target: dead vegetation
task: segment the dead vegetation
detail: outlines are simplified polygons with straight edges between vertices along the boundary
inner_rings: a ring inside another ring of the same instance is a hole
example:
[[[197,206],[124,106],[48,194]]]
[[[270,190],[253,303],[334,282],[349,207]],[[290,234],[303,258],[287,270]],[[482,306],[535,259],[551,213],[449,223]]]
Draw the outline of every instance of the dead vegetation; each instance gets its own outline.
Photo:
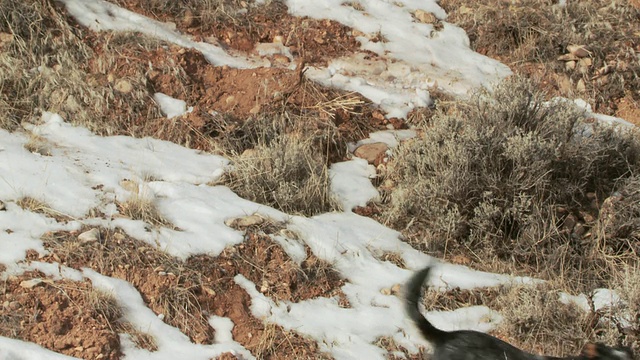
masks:
[[[503,61],[517,72],[535,79],[556,94],[570,98],[581,97],[588,101],[598,112],[612,115],[619,114],[632,121],[628,116],[633,114],[624,111],[629,104],[637,110],[640,106],[640,64],[636,56],[640,43],[638,35],[640,28],[640,7],[627,1],[615,2],[601,0],[579,1],[569,1],[563,6],[554,1],[544,1],[526,0],[514,2],[492,1],[471,4],[457,0],[444,0],[440,4],[448,13],[447,20],[465,29],[471,41],[472,48],[479,52]],[[568,46],[583,46],[587,56],[576,56],[568,50]],[[636,112],[635,121],[639,119]]]
[[[608,248],[611,256],[634,263],[635,248],[617,244],[617,240],[600,238],[593,220],[603,215],[600,204],[622,188],[623,182],[637,172],[640,155],[640,142],[634,130],[622,130],[586,121],[582,113],[569,103],[558,101],[545,103],[541,93],[526,80],[516,79],[501,84],[494,93],[480,92],[467,102],[460,103],[452,114],[437,113],[426,126],[423,136],[400,146],[388,177],[397,185],[391,194],[390,203],[383,214],[394,227],[416,235],[414,244],[446,258],[462,253],[472,258],[479,264],[495,259],[511,263],[514,270],[531,267],[535,273],[548,277],[567,276],[575,283],[589,287],[606,284],[609,278],[603,249]],[[625,222],[634,230],[634,221],[626,218]],[[621,236],[633,236],[633,230]],[[603,248],[602,241],[610,241]]]
[[[66,355],[83,358],[101,358],[111,360],[118,360],[121,356],[118,334],[115,329],[122,312],[112,296],[93,288],[90,282],[58,281],[47,280],[41,273],[26,273],[18,277],[10,278],[2,284],[4,302],[0,308],[0,335],[32,342]]]
[[[141,294],[146,304],[157,314],[163,314],[165,322],[179,329],[197,343],[209,344],[214,340],[214,332],[208,321],[208,315],[213,314],[230,318],[235,324],[233,331],[234,338],[254,354],[258,351],[264,353],[265,358],[282,358],[278,350],[287,349],[288,359],[297,359],[296,354],[305,358],[318,354],[317,345],[311,340],[272,324],[264,324],[252,316],[249,310],[250,296],[232,280],[239,273],[255,283],[259,290],[266,295],[275,299],[296,302],[320,296],[335,297],[339,303],[345,307],[350,305],[339,289],[344,282],[330,265],[318,259],[308,251],[308,257],[298,264],[288,257],[282,248],[271,240],[266,232],[278,231],[278,227],[267,224],[247,228],[246,242],[226,250],[217,257],[201,255],[182,261],[153,248],[142,245],[119,230],[100,229],[100,241],[82,243],[77,237],[80,231],[71,233],[63,231],[47,234],[43,239],[45,246],[52,253],[39,260],[57,262],[76,269],[88,267],[104,275],[119,278],[130,282]],[[153,339],[125,322],[119,322],[112,326],[119,331],[127,333],[135,344],[146,349],[156,348]],[[108,301],[99,299],[93,302],[100,313],[113,314]],[[38,254],[29,255],[35,259]]]

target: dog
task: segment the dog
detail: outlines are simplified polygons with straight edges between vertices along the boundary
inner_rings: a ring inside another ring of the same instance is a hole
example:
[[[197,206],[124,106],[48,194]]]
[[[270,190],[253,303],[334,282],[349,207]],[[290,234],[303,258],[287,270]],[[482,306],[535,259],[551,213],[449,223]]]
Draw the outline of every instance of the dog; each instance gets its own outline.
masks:
[[[485,333],[470,330],[446,331],[441,330],[432,325],[420,311],[419,306],[423,284],[429,275],[431,267],[427,267],[413,275],[406,286],[405,304],[406,312],[415,323],[426,340],[433,344],[433,360],[563,360],[633,360],[634,356],[630,348],[624,347],[610,347],[601,343],[591,343],[586,345],[580,355],[562,358],[538,355],[528,353],[506,342]]]

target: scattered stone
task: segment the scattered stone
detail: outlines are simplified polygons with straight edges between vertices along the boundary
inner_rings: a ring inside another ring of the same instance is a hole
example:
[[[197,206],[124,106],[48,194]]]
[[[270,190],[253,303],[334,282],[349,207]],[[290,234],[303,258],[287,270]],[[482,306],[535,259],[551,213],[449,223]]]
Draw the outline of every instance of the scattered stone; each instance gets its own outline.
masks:
[[[209,287],[203,285],[202,288],[203,291],[213,297],[215,297],[217,295],[216,291]]]
[[[399,295],[401,293],[402,287],[400,284],[396,284],[391,287],[391,293],[394,295]]]
[[[574,215],[570,214],[565,219],[563,223],[564,228],[571,232],[573,230],[577,223],[577,220]]]
[[[354,151],[354,155],[360,158],[366,159],[369,163],[374,164],[378,160],[380,160],[388,149],[388,147],[385,143],[379,142],[375,142],[377,143],[373,143],[365,144],[360,146]]]
[[[414,12],[414,17],[422,23],[428,24],[432,24],[436,22],[438,20],[437,19],[432,13],[424,11],[424,10],[419,9]]]
[[[250,226],[259,225],[265,222],[265,218],[258,214],[254,214],[249,216],[227,219],[225,222],[226,225],[233,228],[245,228]]]
[[[15,311],[16,310],[20,309],[21,305],[19,301],[10,301],[8,305],[8,309]]]
[[[572,54],[580,58],[583,58],[591,55],[591,52],[587,50],[585,46],[583,45],[577,45],[573,44],[567,46],[567,50]]]
[[[261,106],[260,104],[256,104],[249,112],[254,115],[258,114],[261,110]]]
[[[43,283],[43,280],[39,278],[33,278],[35,279],[25,280],[20,282],[20,286],[23,288],[28,289],[30,289]]]
[[[274,62],[281,65],[286,65],[290,63],[290,59],[286,56],[282,54],[274,54],[272,57]]]
[[[78,240],[83,243],[90,243],[98,241],[100,241],[100,232],[98,228],[94,228],[92,229],[84,232],[79,235],[78,236]]]
[[[133,90],[133,86],[132,85],[128,80],[120,79],[115,83],[114,88],[118,91],[122,93],[129,93]]]
[[[188,28],[193,26],[195,23],[195,17],[193,13],[190,9],[187,9],[185,12],[182,22],[184,26]]]
[[[13,35],[8,33],[0,32],[0,49],[4,48],[6,46],[12,42],[13,42],[14,38],[14,36]]]
[[[562,61],[578,61],[580,58],[572,54],[563,54],[557,58],[557,60]]]

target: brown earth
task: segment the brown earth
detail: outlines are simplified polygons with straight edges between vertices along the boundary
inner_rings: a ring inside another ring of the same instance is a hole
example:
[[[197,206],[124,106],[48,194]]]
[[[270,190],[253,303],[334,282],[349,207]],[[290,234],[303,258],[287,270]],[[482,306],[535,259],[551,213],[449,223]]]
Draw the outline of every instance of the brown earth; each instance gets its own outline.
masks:
[[[0,335],[36,343],[44,347],[66,355],[87,359],[104,359],[115,360],[121,357],[119,337],[113,327],[114,315],[100,311],[100,308],[92,304],[90,296],[93,290],[90,282],[56,281],[48,279],[42,274],[35,272],[24,274],[18,277],[11,277],[0,286],[3,302],[0,312]],[[23,282],[34,279],[44,279],[41,283],[29,288]]]
[[[246,12],[228,16],[221,14],[210,20],[196,14],[188,6],[174,11],[154,11],[153,7],[149,0],[115,0],[119,5],[146,16],[162,21],[175,23],[178,30],[186,34],[192,35],[195,41],[209,40],[226,47],[244,52],[251,52],[257,43],[272,43],[278,36],[284,45],[289,47],[293,56],[313,65],[325,65],[331,59],[350,54],[358,50],[359,44],[351,33],[351,29],[337,22],[330,20],[317,20],[304,17],[295,17],[289,14],[287,6],[281,1],[270,1],[266,5],[238,4],[230,4],[231,11],[241,8]]]
[[[192,342],[207,344],[214,340],[214,331],[207,322],[208,315],[213,314],[230,318],[235,325],[232,332],[234,339],[260,358],[299,359],[320,356],[315,342],[291,331],[287,331],[276,325],[264,323],[252,316],[249,309],[251,301],[249,295],[233,281],[235,275],[242,274],[255,283],[261,292],[277,301],[289,301],[296,302],[321,296],[338,298],[341,305],[348,308],[349,304],[340,288],[345,282],[330,265],[316,257],[307,249],[308,257],[299,265],[293,262],[278,244],[273,242],[264,231],[277,231],[278,227],[248,228],[243,243],[227,249],[218,257],[199,255],[182,262],[130,238],[120,231],[101,230],[101,242],[81,243],[77,240],[78,232],[57,232],[46,235],[42,241],[52,253],[38,260],[58,263],[77,269],[89,267],[103,274],[128,281],[140,292],[145,303],[157,314],[163,314],[167,323],[177,327],[191,338]],[[34,342],[51,349],[51,341],[55,341],[55,334],[52,339],[32,338]],[[38,259],[38,255],[33,251],[27,257],[32,260]],[[53,326],[59,318],[48,318],[49,326]],[[69,321],[73,327],[80,317],[71,317]]]

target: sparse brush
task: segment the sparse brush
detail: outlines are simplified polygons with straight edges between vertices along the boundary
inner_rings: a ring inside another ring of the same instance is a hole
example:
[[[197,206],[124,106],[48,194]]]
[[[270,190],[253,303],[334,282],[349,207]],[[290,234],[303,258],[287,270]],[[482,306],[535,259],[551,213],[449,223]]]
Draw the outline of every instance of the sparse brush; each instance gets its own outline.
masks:
[[[130,336],[131,340],[138,348],[145,349],[152,352],[157,351],[158,347],[155,338],[151,335],[142,331],[129,322],[118,322],[118,331],[122,333],[126,334]]]
[[[30,135],[28,142],[25,143],[24,146],[30,152],[39,154],[43,156],[51,156],[50,148],[45,138],[35,135]]]
[[[163,312],[166,322],[178,328],[184,333],[188,335],[192,340],[198,343],[202,343],[210,340],[213,336],[212,329],[204,315],[197,297],[193,294],[192,289],[179,286],[171,286],[161,293],[155,302]]]
[[[152,199],[136,193],[131,196],[126,200],[122,202],[118,202],[117,205],[119,212],[123,215],[135,220],[141,220],[153,226],[174,228],[173,226],[160,212]]]
[[[16,200],[16,204],[22,208],[22,209],[41,214],[55,219],[59,221],[59,222],[72,220],[72,218],[54,209],[50,206],[44,202],[29,196],[25,196]]]
[[[338,205],[330,193],[330,179],[326,159],[324,155],[317,152],[309,139],[302,139],[294,135],[288,134],[272,141],[269,145],[259,145],[249,153],[244,154],[236,158],[230,175],[229,186],[241,196],[256,202],[275,207],[283,211],[311,215],[338,209]]]
[[[572,303],[566,304],[560,302],[558,293],[554,291],[547,284],[537,286],[518,286],[511,288],[509,292],[496,298],[496,307],[504,317],[500,327],[499,331],[509,335],[515,343],[525,347],[536,344],[537,348],[529,348],[530,351],[552,355],[563,356],[579,353],[586,341],[596,339],[592,321],[592,316]]]
[[[111,325],[112,325],[122,317],[123,313],[122,309],[119,305],[114,295],[92,287],[86,294],[86,300],[87,304],[91,309],[93,314],[101,316]]]
[[[591,103],[598,112],[614,115],[619,100],[627,95],[639,102],[640,96],[635,90],[640,86],[640,64],[634,54],[638,45],[637,34],[640,29],[640,8],[626,2],[612,2],[604,0],[569,2],[562,6],[552,1],[523,0],[516,3],[490,1],[474,5],[472,11],[460,0],[443,0],[440,4],[448,13],[447,20],[465,29],[475,50],[492,57],[498,58],[512,67],[521,74],[537,78],[543,78],[558,87],[561,94],[567,96],[578,94]],[[590,52],[589,65],[566,66],[565,61],[558,61],[558,57],[567,53],[567,45],[585,45]],[[598,74],[605,66],[609,67],[607,75]],[[576,85],[582,81],[583,90]],[[541,5],[546,11],[540,11]]]
[[[567,210],[563,213],[556,211],[562,207],[583,215],[593,211],[588,193],[604,199],[619,185],[619,180],[639,170],[640,142],[636,133],[602,125],[585,123],[583,116],[572,104],[558,101],[544,103],[542,95],[527,80],[515,79],[501,83],[492,94],[482,90],[450,114],[439,113],[431,119],[423,137],[403,144],[398,150],[389,175],[397,184],[386,212],[390,223],[399,229],[418,228],[424,235],[421,246],[446,255],[454,250],[469,251],[475,256],[485,259],[494,257],[540,268],[543,273],[559,275],[566,271],[584,273],[586,268],[591,268],[584,281],[602,281],[607,277],[599,271],[600,264],[594,260],[592,248],[576,239],[586,232],[574,232],[574,224],[569,225]]]

